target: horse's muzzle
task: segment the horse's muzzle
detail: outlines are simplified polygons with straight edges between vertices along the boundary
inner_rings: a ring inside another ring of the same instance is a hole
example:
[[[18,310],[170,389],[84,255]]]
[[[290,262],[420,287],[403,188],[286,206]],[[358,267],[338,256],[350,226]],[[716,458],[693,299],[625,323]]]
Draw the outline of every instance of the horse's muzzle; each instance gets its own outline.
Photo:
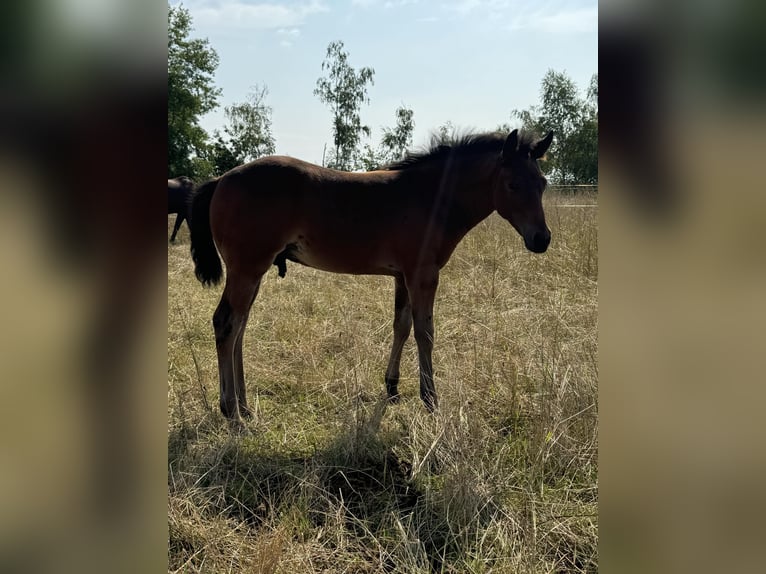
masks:
[[[525,245],[527,249],[535,253],[542,253],[546,251],[551,241],[551,232],[547,229],[543,231],[535,231],[530,238],[528,235],[524,237]]]

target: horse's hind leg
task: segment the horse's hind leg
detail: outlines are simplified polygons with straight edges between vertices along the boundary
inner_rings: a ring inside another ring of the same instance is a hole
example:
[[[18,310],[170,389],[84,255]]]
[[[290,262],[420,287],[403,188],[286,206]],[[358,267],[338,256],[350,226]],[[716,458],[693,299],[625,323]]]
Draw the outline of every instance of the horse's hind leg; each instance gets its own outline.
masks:
[[[411,301],[414,327],[414,335],[417,343],[420,373],[420,395],[427,409],[432,412],[437,408],[438,402],[433,379],[432,353],[434,338],[433,311],[434,300],[439,281],[438,269],[425,269],[419,271],[411,277],[407,276],[407,286]]]
[[[176,235],[182,224],[185,218],[184,213],[178,213],[175,221],[173,230],[170,239],[171,243],[175,242]]]
[[[220,387],[220,408],[223,415],[231,421],[241,421],[240,399],[244,400],[244,374],[242,366],[242,337],[248,314],[260,284],[260,276],[255,281],[230,272],[227,276],[226,283],[220,302],[214,314],[213,321],[218,359]],[[247,411],[246,400],[243,406]]]
[[[252,413],[247,404],[244,370],[243,353],[243,340],[246,329],[250,309],[257,295],[260,284],[259,280],[252,297],[240,329],[239,336],[235,339],[234,354],[234,364],[236,385],[235,389],[237,398],[237,402],[240,416],[244,418],[252,418]]]
[[[398,388],[401,356],[404,345],[410,334],[412,326],[412,310],[406,285],[402,276],[395,276],[395,295],[393,329],[394,333],[391,352],[385,376],[386,388],[390,402],[397,402],[399,398]]]

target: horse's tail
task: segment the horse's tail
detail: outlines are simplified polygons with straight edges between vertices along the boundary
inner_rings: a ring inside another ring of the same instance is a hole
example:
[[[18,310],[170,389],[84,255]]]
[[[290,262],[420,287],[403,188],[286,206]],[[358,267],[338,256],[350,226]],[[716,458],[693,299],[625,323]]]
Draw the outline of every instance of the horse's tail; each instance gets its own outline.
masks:
[[[191,219],[190,223],[191,249],[191,255],[195,265],[195,275],[202,284],[206,286],[217,285],[220,281],[223,273],[220,258],[213,240],[210,224],[210,202],[220,179],[216,178],[201,185],[196,189],[191,199]]]

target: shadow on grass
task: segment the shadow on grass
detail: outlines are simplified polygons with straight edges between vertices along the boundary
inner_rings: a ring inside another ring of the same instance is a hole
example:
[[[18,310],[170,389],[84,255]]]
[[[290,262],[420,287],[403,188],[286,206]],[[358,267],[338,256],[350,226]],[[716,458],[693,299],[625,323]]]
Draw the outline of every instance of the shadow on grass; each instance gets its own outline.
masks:
[[[207,512],[214,516],[223,515],[256,535],[280,525],[295,541],[304,542],[324,535],[332,547],[333,536],[353,539],[370,566],[388,571],[450,572],[450,564],[464,562],[482,522],[490,520],[490,501],[479,501],[477,506],[484,510],[461,517],[449,512],[449,506],[439,494],[439,476],[429,475],[428,480],[412,479],[413,463],[397,454],[403,435],[380,430],[381,419],[388,407],[385,398],[358,408],[348,423],[327,445],[310,454],[291,454],[276,450],[256,434],[242,437],[226,434],[212,419],[195,430],[182,427],[170,431],[168,460],[171,478],[170,490],[181,493],[185,488],[208,493]],[[174,551],[189,556],[201,551],[202,541],[175,537],[171,529],[169,554],[172,562]]]

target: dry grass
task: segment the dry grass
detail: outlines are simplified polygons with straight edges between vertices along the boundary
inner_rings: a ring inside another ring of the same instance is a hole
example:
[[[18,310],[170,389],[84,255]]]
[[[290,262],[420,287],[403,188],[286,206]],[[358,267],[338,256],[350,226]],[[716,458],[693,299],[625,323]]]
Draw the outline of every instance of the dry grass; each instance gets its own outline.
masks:
[[[401,404],[386,407],[383,378],[392,332],[393,279],[334,275],[290,264],[285,280],[270,270],[253,309],[244,343],[249,398],[257,413],[249,436],[232,436],[217,409],[218,382],[211,318],[221,290],[205,290],[194,280],[186,226],[168,253],[168,367],[169,571],[286,573],[301,572],[472,572],[597,572],[597,253],[596,208],[565,207],[596,202],[593,197],[548,196],[547,214],[555,238],[547,254],[539,256],[526,252],[518,235],[495,214],[466,237],[443,272],[436,303],[434,364],[441,408],[437,416],[428,415],[419,399],[414,339],[410,337],[402,357]]]

